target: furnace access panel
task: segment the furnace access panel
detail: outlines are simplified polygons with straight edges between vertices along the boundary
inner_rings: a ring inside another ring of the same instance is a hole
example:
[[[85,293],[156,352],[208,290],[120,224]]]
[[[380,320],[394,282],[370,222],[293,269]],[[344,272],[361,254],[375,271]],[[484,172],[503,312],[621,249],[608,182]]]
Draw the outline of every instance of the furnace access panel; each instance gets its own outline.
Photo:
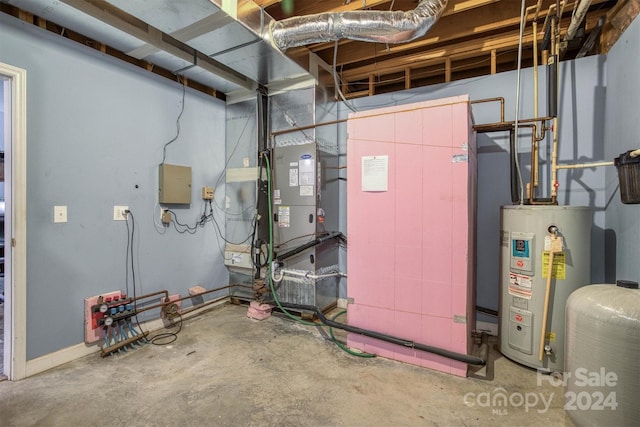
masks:
[[[276,147],[273,152],[273,174],[272,197],[274,220],[274,241],[276,253],[284,253],[314,239],[317,233],[338,231],[338,156],[319,149],[316,143]],[[284,268],[315,272],[322,272],[328,268],[337,268],[339,245],[333,240],[302,252],[284,261]],[[283,294],[288,302],[309,303],[323,307],[337,299],[336,279],[317,285],[325,288],[331,282],[330,289],[321,290],[327,298],[317,298],[310,296],[318,289],[305,289],[299,284],[284,284]]]

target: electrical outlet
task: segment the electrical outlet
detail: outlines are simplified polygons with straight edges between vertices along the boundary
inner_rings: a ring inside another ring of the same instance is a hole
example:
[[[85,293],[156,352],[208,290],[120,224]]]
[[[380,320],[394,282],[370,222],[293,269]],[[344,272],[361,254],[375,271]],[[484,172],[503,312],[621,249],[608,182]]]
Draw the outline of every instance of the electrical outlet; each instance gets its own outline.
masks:
[[[116,221],[126,221],[127,217],[128,206],[119,206],[115,205],[113,211],[113,220]]]
[[[161,212],[161,223],[162,221],[163,225],[168,226],[170,223],[172,218],[171,216],[171,212],[170,212],[166,209]]]
[[[202,189],[202,199],[205,200],[213,200],[214,196],[214,188],[212,187],[203,186]]]
[[[54,223],[66,223],[67,221],[67,206],[54,206]]]

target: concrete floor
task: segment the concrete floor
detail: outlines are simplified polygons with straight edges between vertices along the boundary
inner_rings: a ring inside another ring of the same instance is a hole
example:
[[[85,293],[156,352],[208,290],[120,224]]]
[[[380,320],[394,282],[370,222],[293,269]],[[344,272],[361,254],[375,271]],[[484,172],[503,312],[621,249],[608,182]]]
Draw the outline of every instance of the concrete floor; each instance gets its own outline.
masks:
[[[194,426],[355,426],[483,426],[572,425],[562,408],[562,389],[551,387],[546,380],[538,387],[535,372],[505,359],[492,348],[495,375],[493,381],[471,378],[465,379],[381,358],[363,359],[350,356],[325,339],[316,328],[301,326],[275,316],[262,322],[247,319],[245,307],[227,305],[186,321],[177,341],[167,346],[148,345],[126,354],[104,359],[93,355],[19,382],[0,382],[0,426],[87,426],[91,425]],[[509,398],[509,406],[491,407],[489,397],[501,393]],[[534,406],[533,396],[551,401],[548,411],[541,400]],[[525,409],[521,399],[530,401],[531,407]]]

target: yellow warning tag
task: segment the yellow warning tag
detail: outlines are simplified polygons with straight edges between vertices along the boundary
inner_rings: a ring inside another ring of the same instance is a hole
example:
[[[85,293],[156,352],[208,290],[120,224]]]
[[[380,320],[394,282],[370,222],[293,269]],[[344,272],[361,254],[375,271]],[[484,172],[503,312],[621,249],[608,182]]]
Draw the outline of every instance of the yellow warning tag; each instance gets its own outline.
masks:
[[[566,256],[564,252],[557,252],[559,253],[554,253],[553,260],[552,278],[562,280],[566,280]],[[542,255],[542,278],[547,278],[549,269],[549,251],[544,251]]]
[[[554,332],[548,332],[546,333],[545,334],[545,340],[552,342],[556,340],[556,333]]]

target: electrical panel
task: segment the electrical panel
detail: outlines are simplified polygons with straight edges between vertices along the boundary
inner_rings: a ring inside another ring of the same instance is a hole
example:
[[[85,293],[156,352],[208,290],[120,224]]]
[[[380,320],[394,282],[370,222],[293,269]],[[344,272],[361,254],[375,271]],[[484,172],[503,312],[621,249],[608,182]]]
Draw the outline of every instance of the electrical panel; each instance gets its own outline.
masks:
[[[191,204],[191,199],[192,170],[191,167],[164,163],[159,165],[159,203],[166,204]]]

